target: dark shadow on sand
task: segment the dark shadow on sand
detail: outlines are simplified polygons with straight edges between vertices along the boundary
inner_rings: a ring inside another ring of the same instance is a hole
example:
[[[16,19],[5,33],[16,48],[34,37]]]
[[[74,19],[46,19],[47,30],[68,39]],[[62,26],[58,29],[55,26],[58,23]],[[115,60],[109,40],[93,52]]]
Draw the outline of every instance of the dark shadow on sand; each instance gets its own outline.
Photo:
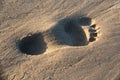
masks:
[[[36,55],[41,54],[46,51],[47,46],[45,42],[44,43],[43,35],[40,33],[35,33],[37,34],[33,34],[29,36],[25,37],[21,40],[18,41],[17,44],[18,47],[21,52],[29,55]]]
[[[88,44],[87,38],[85,33],[81,26],[86,26],[91,24],[91,18],[87,17],[84,17],[80,18],[66,18],[59,21],[56,25],[51,28],[52,36],[53,34],[58,44],[62,45],[77,46],[84,46]]]

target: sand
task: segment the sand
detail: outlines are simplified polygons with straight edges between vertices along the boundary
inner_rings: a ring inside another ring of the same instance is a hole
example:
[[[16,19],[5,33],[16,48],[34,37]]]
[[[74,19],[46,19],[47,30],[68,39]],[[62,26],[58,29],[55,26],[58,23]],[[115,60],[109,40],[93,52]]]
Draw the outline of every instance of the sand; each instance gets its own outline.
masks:
[[[0,0],[0,80],[120,80],[120,0]]]

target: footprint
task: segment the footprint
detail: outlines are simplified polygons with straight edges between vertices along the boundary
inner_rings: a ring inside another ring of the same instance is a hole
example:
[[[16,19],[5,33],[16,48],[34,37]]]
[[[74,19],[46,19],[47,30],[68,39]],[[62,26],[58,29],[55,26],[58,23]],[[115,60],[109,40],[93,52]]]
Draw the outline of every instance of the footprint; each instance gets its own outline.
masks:
[[[99,27],[98,29],[96,25],[96,24],[89,25],[91,24],[91,19],[86,17],[83,17],[79,19],[69,18],[63,19],[60,21],[50,29],[42,33],[30,34],[29,34],[25,37],[21,38],[23,39],[18,40],[17,45],[20,51],[23,53],[30,55],[37,55],[45,52],[47,48],[47,50],[48,50],[52,49],[56,47],[56,45],[60,45],[77,46],[85,46],[89,44],[89,42],[91,42],[95,41],[98,36]],[[86,32],[84,28],[81,26],[88,26],[90,27],[86,27],[88,32]],[[89,39],[88,37],[89,35]]]

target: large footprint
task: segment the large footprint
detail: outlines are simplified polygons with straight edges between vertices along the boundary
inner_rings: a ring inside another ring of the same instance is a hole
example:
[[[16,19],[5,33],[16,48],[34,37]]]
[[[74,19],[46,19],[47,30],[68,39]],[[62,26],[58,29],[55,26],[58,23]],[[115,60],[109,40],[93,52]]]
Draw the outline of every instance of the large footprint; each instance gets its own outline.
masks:
[[[60,21],[54,26],[50,29],[42,33],[29,34],[25,37],[21,38],[23,39],[18,40],[17,45],[20,51],[23,53],[31,55],[37,55],[43,53],[48,49],[55,47],[59,45],[77,46],[84,46],[89,44],[89,42],[91,42],[95,41],[98,36],[98,31],[99,29],[95,26],[97,25],[90,20],[92,19],[87,17],[84,17],[76,19],[71,18],[67,18]],[[84,28],[82,28],[82,26],[86,26],[88,31],[88,33],[85,32]]]

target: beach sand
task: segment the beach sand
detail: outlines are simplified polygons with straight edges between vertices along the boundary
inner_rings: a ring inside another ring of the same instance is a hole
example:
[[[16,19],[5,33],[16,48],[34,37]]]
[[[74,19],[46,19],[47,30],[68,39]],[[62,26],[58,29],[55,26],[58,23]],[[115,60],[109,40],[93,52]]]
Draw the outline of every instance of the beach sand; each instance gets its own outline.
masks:
[[[120,0],[0,0],[0,80],[120,80]]]

